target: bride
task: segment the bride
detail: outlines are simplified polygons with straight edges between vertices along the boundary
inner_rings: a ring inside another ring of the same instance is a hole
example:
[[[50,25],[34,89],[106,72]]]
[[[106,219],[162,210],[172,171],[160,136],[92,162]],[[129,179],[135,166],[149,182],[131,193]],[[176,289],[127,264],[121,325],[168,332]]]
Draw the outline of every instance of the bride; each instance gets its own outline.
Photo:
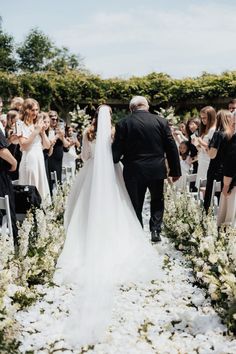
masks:
[[[64,223],[66,234],[65,244],[58,260],[57,267],[54,277],[55,282],[59,284],[69,284],[76,289],[73,302],[70,306],[70,312],[63,331],[69,341],[75,345],[93,344],[102,338],[109,323],[112,311],[112,301],[115,291],[119,285],[129,281],[134,282],[148,281],[162,278],[161,261],[157,252],[149,243],[137,218],[124,184],[121,164],[113,164],[111,145],[112,140],[111,109],[106,104],[99,107],[98,114],[91,127],[84,132],[82,147],[82,157],[84,164],[73,184],[67,203],[64,218]]]

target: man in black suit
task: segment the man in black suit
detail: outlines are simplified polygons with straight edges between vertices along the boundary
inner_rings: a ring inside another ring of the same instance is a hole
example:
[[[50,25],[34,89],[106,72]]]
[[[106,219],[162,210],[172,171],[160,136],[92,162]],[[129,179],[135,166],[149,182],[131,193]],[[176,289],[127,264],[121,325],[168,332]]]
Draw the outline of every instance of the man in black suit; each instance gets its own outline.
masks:
[[[151,207],[150,230],[153,243],[161,240],[160,233],[164,210],[164,204],[163,187],[166,176],[166,170],[165,157],[167,158],[169,169],[169,173],[174,183],[181,175],[180,162],[177,147],[172,135],[166,119],[154,114],[149,113],[149,106],[145,97],[139,96],[135,96],[130,102],[130,106],[131,114],[117,123],[114,141],[112,146],[113,158],[115,164],[121,160],[124,166],[123,173],[125,184],[138,218],[143,227],[142,216],[142,212],[145,194],[148,187],[151,195]]]

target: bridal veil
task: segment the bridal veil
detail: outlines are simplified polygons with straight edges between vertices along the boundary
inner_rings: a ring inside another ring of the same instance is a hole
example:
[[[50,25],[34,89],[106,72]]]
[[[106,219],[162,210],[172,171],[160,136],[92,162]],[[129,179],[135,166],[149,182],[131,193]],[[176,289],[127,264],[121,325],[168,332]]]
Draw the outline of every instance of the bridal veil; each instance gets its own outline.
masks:
[[[149,243],[138,221],[123,181],[121,164],[113,165],[111,146],[111,120],[110,107],[104,105],[99,108],[96,140],[91,157],[80,171],[72,187],[66,208],[65,219],[66,238],[64,247],[58,261],[56,273],[54,278],[57,283],[71,283],[76,289],[73,302],[70,307],[70,313],[66,322],[64,330],[69,341],[76,345],[92,344],[98,341],[105,332],[111,317],[114,292],[122,284],[128,281],[149,281],[153,279],[159,279],[162,275],[160,258],[157,252]]]

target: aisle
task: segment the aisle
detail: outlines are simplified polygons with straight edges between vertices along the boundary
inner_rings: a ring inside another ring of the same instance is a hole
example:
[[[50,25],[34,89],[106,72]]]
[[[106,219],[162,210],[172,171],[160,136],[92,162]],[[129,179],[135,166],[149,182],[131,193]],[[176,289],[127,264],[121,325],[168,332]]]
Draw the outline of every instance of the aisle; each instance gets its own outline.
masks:
[[[160,255],[165,256],[163,265],[166,276],[164,281],[160,282],[156,281],[145,285],[141,284],[130,284],[121,288],[115,300],[112,322],[104,340],[92,348],[86,348],[82,351],[78,350],[72,350],[68,344],[63,340],[63,336],[60,332],[61,324],[64,320],[68,309],[67,304],[73,292],[65,288],[38,287],[39,292],[45,295],[42,301],[37,303],[25,312],[18,312],[17,318],[22,327],[21,332],[18,339],[23,343],[20,348],[22,353],[29,351],[36,354],[63,353],[130,354],[176,354],[190,354],[195,353],[206,354],[210,353],[227,354],[236,353],[236,340],[225,336],[226,327],[221,324],[220,319],[211,306],[209,300],[205,298],[205,292],[194,285],[194,279],[180,252],[176,251],[167,239],[163,237],[162,243],[155,246]],[[145,225],[147,229],[147,218]]]

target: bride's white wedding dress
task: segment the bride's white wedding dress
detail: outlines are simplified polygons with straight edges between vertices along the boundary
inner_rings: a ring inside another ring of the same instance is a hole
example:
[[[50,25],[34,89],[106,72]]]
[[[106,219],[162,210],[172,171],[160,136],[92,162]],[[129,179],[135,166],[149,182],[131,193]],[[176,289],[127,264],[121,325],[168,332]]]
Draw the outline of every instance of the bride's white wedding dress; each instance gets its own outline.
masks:
[[[160,279],[162,275],[160,256],[147,240],[134,211],[123,180],[121,164],[113,165],[111,146],[111,118],[108,106],[102,106],[99,111],[98,119],[97,138],[92,142],[88,141],[86,131],[83,136],[82,155],[85,163],[76,178],[67,201],[65,216],[65,222],[66,238],[63,250],[58,260],[56,272],[54,278],[55,282],[61,284],[73,284],[77,289],[68,319],[63,330],[72,343],[78,345],[91,344],[100,339],[109,323],[111,314],[113,293],[115,286],[129,281],[133,282],[148,281],[154,279]]]

